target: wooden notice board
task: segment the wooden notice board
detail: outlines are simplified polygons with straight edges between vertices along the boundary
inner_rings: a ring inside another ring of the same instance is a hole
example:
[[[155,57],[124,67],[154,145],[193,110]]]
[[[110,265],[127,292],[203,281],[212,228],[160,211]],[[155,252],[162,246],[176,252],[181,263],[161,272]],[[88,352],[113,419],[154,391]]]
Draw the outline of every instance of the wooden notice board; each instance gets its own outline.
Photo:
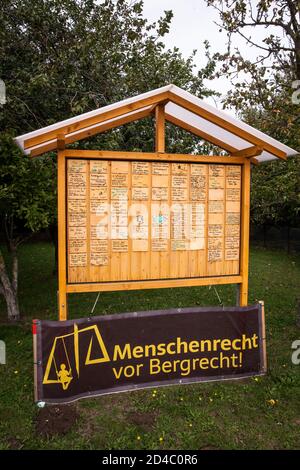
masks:
[[[74,158],[70,156],[65,159],[65,171],[66,189],[65,194],[66,234],[66,283],[74,286],[78,285],[78,292],[82,284],[163,280],[181,280],[209,278],[223,277],[240,275],[242,180],[242,164],[165,161],[161,159],[155,161],[97,158]]]

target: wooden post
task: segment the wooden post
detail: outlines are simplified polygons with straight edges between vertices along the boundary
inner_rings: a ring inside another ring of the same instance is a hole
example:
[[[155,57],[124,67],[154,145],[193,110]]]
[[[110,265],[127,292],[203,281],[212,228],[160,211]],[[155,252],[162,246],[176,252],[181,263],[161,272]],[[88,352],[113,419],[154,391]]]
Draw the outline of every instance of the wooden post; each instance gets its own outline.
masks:
[[[65,145],[65,140],[63,135],[59,135],[57,139],[57,147],[58,151],[57,156],[57,168],[58,174],[57,178],[58,210],[58,308],[59,320],[62,321],[67,319],[67,312],[66,273],[66,209],[65,205],[66,191],[66,180],[65,157],[64,153]]]
[[[259,301],[259,303],[261,306],[261,312],[262,316],[261,319],[261,324],[263,348],[263,372],[266,372],[267,370],[267,362],[266,343],[266,337],[265,320],[265,316],[264,301]]]
[[[37,377],[38,379],[37,372],[38,367],[37,360],[37,326],[38,320],[34,319],[32,324],[33,344],[33,352],[34,372],[34,401],[37,402],[38,400]]]
[[[165,106],[164,104],[160,104],[155,107],[155,118],[156,122],[155,127],[155,151],[164,153],[165,151]]]
[[[239,300],[240,306],[247,306],[248,302],[248,280],[249,258],[249,244],[250,222],[250,178],[251,164],[249,160],[246,158],[242,168],[242,209],[241,232],[241,250],[240,273],[242,277],[242,282],[239,288]]]

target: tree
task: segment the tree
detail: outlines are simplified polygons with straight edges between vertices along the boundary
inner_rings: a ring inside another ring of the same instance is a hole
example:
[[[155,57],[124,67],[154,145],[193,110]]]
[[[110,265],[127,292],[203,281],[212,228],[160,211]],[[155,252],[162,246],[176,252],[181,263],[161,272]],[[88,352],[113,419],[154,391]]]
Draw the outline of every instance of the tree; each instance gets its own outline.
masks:
[[[164,16],[151,25],[142,15],[143,1],[115,0],[106,0],[100,3],[95,0],[36,0],[33,9],[31,0],[3,0],[0,15],[0,76],[6,84],[7,96],[7,104],[0,109],[0,126],[5,129],[14,129],[16,133],[29,131],[75,115],[172,82],[198,95],[205,96],[211,94],[202,83],[212,73],[208,67],[196,74],[194,70],[193,56],[185,60],[177,49],[166,51],[161,39],[168,31],[172,16],[171,11],[166,11]]]
[[[221,29],[226,31],[228,36],[227,51],[223,56],[225,63],[222,70],[227,73],[233,65],[237,67],[237,72],[243,69],[251,71],[255,65],[264,64],[269,58],[271,63],[269,67],[274,67],[284,73],[286,71],[295,77],[293,78],[300,80],[300,4],[298,0],[261,0],[254,2],[251,0],[237,0],[233,2],[230,0],[207,0],[207,4],[215,8],[219,13],[221,24],[219,25]],[[255,47],[261,51],[262,55],[260,55],[254,63],[243,58],[240,53],[239,48],[232,52],[232,36],[237,35],[249,45]],[[264,28],[267,32],[271,27],[271,32],[267,34],[261,42],[256,39],[255,33],[258,28]]]
[[[0,212],[6,241],[11,260],[11,267],[5,262],[2,249],[0,252],[0,291],[4,296],[7,306],[8,320],[20,320],[20,314],[18,302],[18,247],[34,233],[48,226],[54,219],[55,193],[53,186],[53,164],[50,158],[42,158],[33,160],[23,155],[19,149],[14,145],[10,136],[2,134],[0,141]]]
[[[300,53],[300,2],[285,0],[279,1],[263,0],[254,2],[250,0],[229,1],[207,0],[207,4],[217,9],[220,17],[220,29],[227,32],[227,49],[225,53],[216,53],[211,59],[220,65],[214,76],[224,75],[231,80],[232,88],[224,98],[224,107],[235,107],[241,119],[271,136],[295,149],[299,149],[300,119],[299,99],[292,99],[295,94],[295,87],[300,88]],[[299,188],[300,161],[298,157],[285,162],[276,162],[252,168],[251,219],[255,224],[279,224],[296,225],[300,211]],[[242,43],[257,49],[257,58],[251,61],[242,55],[239,48],[233,48],[233,37],[240,39]],[[265,31],[265,35],[261,42],[256,40],[258,29]]]
[[[0,129],[12,135],[22,134],[70,117],[149,90],[172,82],[199,96],[208,96],[212,94],[202,83],[212,75],[211,63],[195,74],[194,55],[185,60],[178,49],[166,50],[161,38],[168,32],[173,13],[169,11],[151,25],[143,16],[143,1],[132,0],[35,0],[34,7],[31,0],[2,0],[0,14],[0,76],[6,84],[7,101],[0,109]],[[1,170],[0,174],[1,208],[0,212],[11,256],[12,273],[1,256],[1,274],[2,292],[6,297],[9,318],[18,318],[19,312],[17,301],[17,248],[29,235],[55,221],[56,216],[55,193],[55,162],[47,157],[31,160],[20,154],[9,138],[4,136],[0,142]],[[116,149],[153,149],[153,123],[150,119],[128,125],[79,143],[81,147]],[[169,125],[169,144],[173,151],[177,149],[189,151],[199,148],[199,139]]]

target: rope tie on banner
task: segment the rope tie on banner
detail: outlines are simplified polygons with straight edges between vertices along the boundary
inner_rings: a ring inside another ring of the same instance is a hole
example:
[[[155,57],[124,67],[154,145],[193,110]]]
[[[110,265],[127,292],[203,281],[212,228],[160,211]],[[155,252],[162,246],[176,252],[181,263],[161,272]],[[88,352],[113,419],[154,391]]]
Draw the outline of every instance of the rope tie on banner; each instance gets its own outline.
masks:
[[[219,294],[215,285],[209,285],[209,289],[210,291],[213,286],[213,288],[215,293],[218,299],[219,304],[223,307],[224,310],[224,304]]]
[[[93,314],[98,302],[100,295],[100,290],[97,295],[96,299],[91,310],[90,314],[88,318],[88,320],[90,320]]]

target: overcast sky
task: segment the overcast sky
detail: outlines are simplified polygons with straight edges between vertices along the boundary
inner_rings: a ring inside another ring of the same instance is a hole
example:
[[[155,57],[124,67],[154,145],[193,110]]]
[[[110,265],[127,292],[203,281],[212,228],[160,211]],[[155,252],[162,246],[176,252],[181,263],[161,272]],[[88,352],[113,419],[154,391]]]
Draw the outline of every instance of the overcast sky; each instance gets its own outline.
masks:
[[[195,48],[198,51],[195,61],[199,68],[203,67],[206,61],[203,44],[204,40],[208,40],[211,46],[212,52],[223,52],[226,48],[226,33],[219,31],[219,27],[214,23],[219,21],[218,12],[213,8],[208,6],[204,0],[144,0],[144,16],[150,21],[156,21],[159,17],[163,15],[164,10],[172,10],[174,15],[171,25],[170,33],[164,37],[164,42],[168,48],[178,47],[185,57],[188,57]],[[245,43],[242,39],[236,38],[235,43],[247,58],[254,59],[259,55],[259,49],[252,47],[247,47]],[[230,82],[222,77],[212,83],[208,86],[224,94],[230,88]],[[255,28],[255,40],[263,38],[266,32],[263,28]],[[254,28],[249,28],[249,34],[254,34]],[[217,107],[221,107],[221,103],[217,103]],[[267,33],[271,33],[270,28]],[[256,4],[255,0],[252,4]],[[214,100],[212,104],[216,104]],[[278,33],[277,28],[275,33]]]

